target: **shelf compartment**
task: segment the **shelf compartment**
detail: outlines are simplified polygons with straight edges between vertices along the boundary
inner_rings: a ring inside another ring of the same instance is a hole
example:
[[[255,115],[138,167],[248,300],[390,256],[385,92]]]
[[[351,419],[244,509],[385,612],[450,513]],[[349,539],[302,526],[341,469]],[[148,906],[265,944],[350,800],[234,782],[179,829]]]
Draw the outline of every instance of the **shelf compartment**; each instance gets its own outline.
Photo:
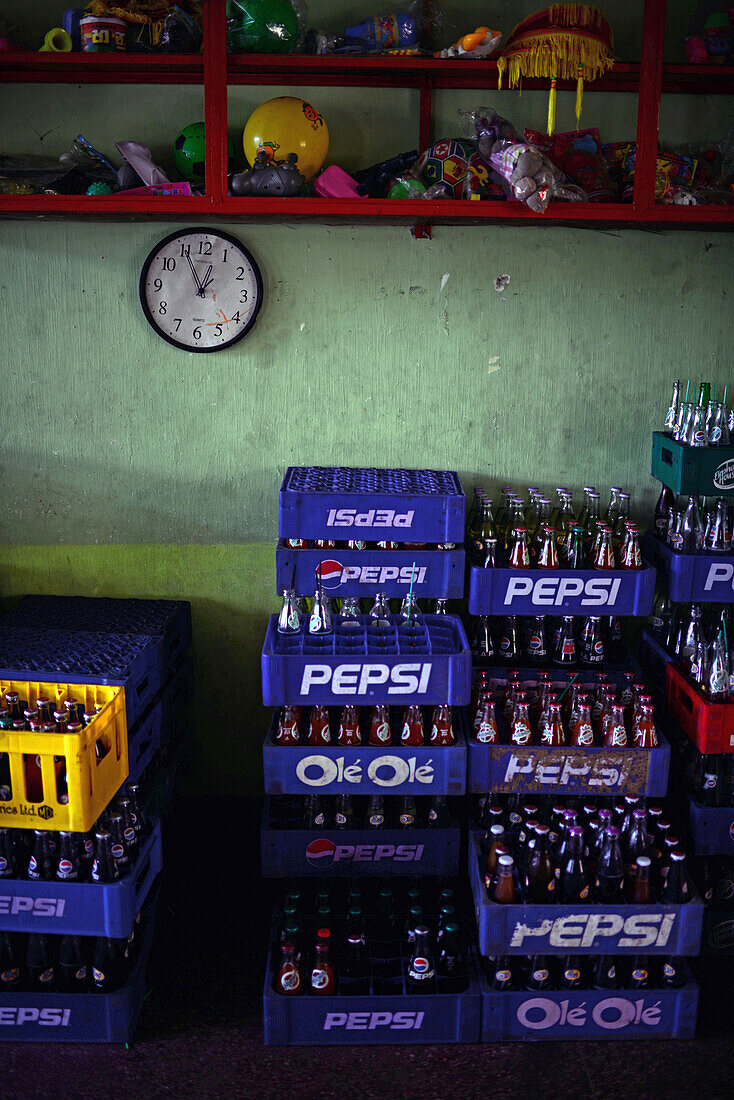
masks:
[[[65,53],[56,53],[25,51],[2,52],[0,63],[0,82],[44,83],[195,84],[204,82],[204,61],[201,55],[148,54],[138,53],[111,54],[76,51]]]

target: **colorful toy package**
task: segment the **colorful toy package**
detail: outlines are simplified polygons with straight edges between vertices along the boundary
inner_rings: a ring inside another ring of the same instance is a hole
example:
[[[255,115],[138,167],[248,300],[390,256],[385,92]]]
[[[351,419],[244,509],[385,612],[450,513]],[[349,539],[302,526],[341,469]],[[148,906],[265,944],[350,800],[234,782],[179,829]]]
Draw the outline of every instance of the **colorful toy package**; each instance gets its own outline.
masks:
[[[540,150],[567,176],[570,181],[583,189],[589,202],[615,202],[618,197],[618,191],[611,179],[602,152],[597,128],[547,135],[531,129],[524,130],[526,140]]]

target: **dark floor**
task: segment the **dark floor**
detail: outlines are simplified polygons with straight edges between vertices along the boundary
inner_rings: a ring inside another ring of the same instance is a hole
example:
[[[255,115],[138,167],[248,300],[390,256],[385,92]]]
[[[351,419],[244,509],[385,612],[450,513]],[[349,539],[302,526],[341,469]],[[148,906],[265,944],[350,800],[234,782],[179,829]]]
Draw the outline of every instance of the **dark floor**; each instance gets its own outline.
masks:
[[[420,1100],[479,1097],[581,1100],[676,1097],[713,1100],[734,1096],[734,1008],[733,997],[734,959],[699,960],[696,974],[703,985],[696,1041],[539,1043],[462,1046],[343,1048],[264,1047],[261,1020],[261,996],[271,888],[257,879],[259,806],[253,803],[231,806],[193,801],[180,805],[166,835],[167,874],[159,911],[149,996],[132,1047],[0,1043],[0,1097],[4,1100],[127,1100],[151,1096],[211,1100],[250,1097],[330,1100],[413,1098]],[[205,843],[200,822],[219,814],[218,844]]]

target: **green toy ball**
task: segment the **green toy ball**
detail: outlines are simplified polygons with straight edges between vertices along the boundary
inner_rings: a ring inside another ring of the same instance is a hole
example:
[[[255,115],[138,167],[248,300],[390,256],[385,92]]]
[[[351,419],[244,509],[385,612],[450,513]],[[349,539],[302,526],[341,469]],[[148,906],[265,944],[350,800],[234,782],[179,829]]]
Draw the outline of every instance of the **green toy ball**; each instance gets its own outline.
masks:
[[[86,194],[92,196],[109,195],[113,193],[113,187],[107,183],[100,181],[91,183],[88,188]]]
[[[203,184],[205,180],[205,123],[197,122],[188,125],[182,129],[175,139],[173,157],[175,166],[182,180],[186,180],[192,183]],[[235,154],[234,145],[230,137],[227,144],[228,161],[228,175],[235,171]]]
[[[290,52],[295,48],[298,36],[298,23],[296,14],[289,0],[227,0],[226,8],[227,26],[227,41],[230,52],[260,52],[273,53]]]

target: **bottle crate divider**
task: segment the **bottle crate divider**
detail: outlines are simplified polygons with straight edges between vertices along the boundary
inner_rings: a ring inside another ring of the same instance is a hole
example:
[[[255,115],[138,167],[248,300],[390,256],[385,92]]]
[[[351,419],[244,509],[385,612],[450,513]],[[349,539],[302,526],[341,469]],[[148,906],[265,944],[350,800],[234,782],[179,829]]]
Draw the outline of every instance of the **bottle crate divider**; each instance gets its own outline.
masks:
[[[263,745],[263,769],[266,794],[367,794],[460,795],[466,791],[466,721],[463,710],[453,710],[452,721],[456,743],[450,746],[401,746],[397,739],[400,727],[393,722],[393,742],[382,747],[373,746],[347,747],[333,743],[327,746],[277,745],[278,712],[276,708]],[[430,707],[424,716],[424,728],[430,731]],[[308,711],[303,712],[302,729],[308,729]],[[367,737],[367,729],[363,729],[363,739]]]
[[[700,954],[704,956],[717,955],[734,955],[734,908],[718,908],[714,906],[707,906],[704,916],[702,941]]]
[[[28,731],[0,730],[0,753],[7,753],[12,798],[0,802],[0,822],[7,827],[86,832],[122,785],[129,772],[125,691],[119,687],[91,684],[11,678],[0,672],[0,692],[17,691],[22,699],[34,699],[45,694],[56,708],[68,697],[92,711],[96,703],[104,707],[79,733],[51,733]],[[66,792],[60,786],[55,757],[64,757],[66,766]],[[104,746],[105,754],[99,760],[95,752],[98,740]],[[35,766],[35,756],[40,760],[40,773],[33,775],[30,769]]]
[[[411,829],[388,827],[377,830],[368,827],[339,830],[333,828],[307,829],[302,827],[280,828],[274,825],[270,807],[270,799],[266,799],[261,825],[261,873],[266,879],[290,876],[378,876],[429,875],[454,876],[459,874],[461,831],[458,823],[442,828],[415,827]]]
[[[413,993],[406,990],[405,974],[409,958],[399,942],[370,946],[370,992],[354,994],[343,980],[339,981],[336,994],[287,996],[275,992],[275,971],[272,949],[268,954],[263,995],[265,1045],[411,1045],[443,1043],[477,1043],[480,1035],[480,1001],[478,975],[472,956],[468,955],[469,989],[460,993]],[[302,982],[308,974],[302,969]]]
[[[464,595],[464,550],[379,550],[335,549],[331,550],[291,549],[279,543],[276,552],[276,583],[278,592],[291,587],[298,595],[313,595],[317,582],[317,569],[325,594],[337,597],[351,596],[369,598],[382,591],[388,598],[401,598],[409,592],[412,580],[413,594],[418,598],[443,598],[460,599]]]
[[[0,993],[0,1026],[0,1041],[23,1042],[106,1043],[127,1044],[132,1041],[148,990],[147,970],[153,943],[155,905],[152,900],[146,908],[147,917],[140,954],[126,983],[118,990],[107,993],[92,992],[82,993]]]
[[[700,947],[703,919],[703,904],[692,885],[691,902],[678,905],[599,904],[579,905],[564,903],[554,905],[498,904],[488,898],[484,880],[480,833],[470,831],[468,856],[470,881],[477,920],[479,953],[487,956],[542,954],[627,955],[632,954],[697,955]]]
[[[54,630],[120,635],[140,635],[160,640],[159,657],[164,678],[182,660],[192,643],[191,605],[185,601],[69,596],[30,595],[23,598],[17,606],[1,619],[0,628]]]
[[[690,1039],[694,1037],[698,1008],[699,988],[686,966],[687,983],[679,988],[651,988],[638,990],[599,990],[518,992],[494,991],[483,973],[480,977],[482,1004],[481,1042],[516,1040],[533,1041],[556,1040]]]
[[[668,595],[673,602],[680,603],[734,603],[734,554],[729,552],[686,554],[675,551],[651,532],[647,532],[643,541],[645,554],[657,571],[665,577]]]
[[[701,804],[689,792],[684,792],[683,796],[687,804],[690,835],[690,850],[697,855],[709,855],[734,856],[734,806],[708,807]]]
[[[162,687],[168,672],[164,675],[160,659],[160,639],[139,635],[119,635],[73,631],[3,627],[0,622],[0,682],[9,679],[74,684],[93,684],[124,687],[128,728],[136,724]]]
[[[161,822],[153,820],[150,834],[143,841],[132,871],[119,881],[105,884],[52,881],[29,881],[21,879],[0,879],[0,928],[7,931],[44,933],[57,935],[72,934],[86,936],[105,935],[112,938],[128,937],[132,930],[135,918],[145,902],[162,867]]]
[[[640,663],[644,671],[646,680],[655,691],[661,694],[665,692],[666,676],[666,669],[668,664],[675,659],[666,649],[662,642],[648,627],[641,632],[639,649],[640,655]]]
[[[396,705],[410,703],[463,705],[469,702],[471,667],[471,655],[465,631],[459,619],[453,616],[426,615],[416,631],[395,623],[387,634],[372,636],[367,628],[367,616],[361,615],[362,630],[349,636],[334,632],[329,635],[279,634],[277,630],[278,615],[270,617],[262,654],[263,699],[266,706],[321,703],[327,705],[384,703]]]
[[[279,494],[279,538],[328,539],[339,541],[355,537],[371,541],[388,540],[411,543],[464,543],[465,496],[457,474],[449,471],[351,468],[343,467],[288,467]]]
[[[734,446],[693,447],[678,442],[668,433],[652,432],[651,475],[679,495],[730,496],[734,493]]]
[[[689,681],[675,662],[671,661],[666,668],[666,698],[671,718],[678,724],[702,754],[734,753],[734,702],[720,703],[706,700],[698,688]]]
[[[468,609],[471,615],[517,615],[638,616],[650,615],[653,607],[656,576],[655,569],[647,565],[639,570],[600,570],[485,568],[470,565],[468,572]]]

